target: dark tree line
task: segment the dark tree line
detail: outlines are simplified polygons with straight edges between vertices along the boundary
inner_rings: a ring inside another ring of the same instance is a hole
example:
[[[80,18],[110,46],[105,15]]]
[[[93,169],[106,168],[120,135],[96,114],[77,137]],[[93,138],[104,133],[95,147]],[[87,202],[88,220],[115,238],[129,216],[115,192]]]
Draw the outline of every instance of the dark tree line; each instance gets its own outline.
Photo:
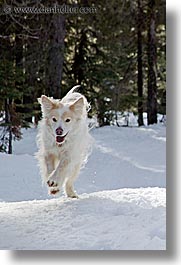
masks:
[[[91,115],[96,115],[100,126],[110,125],[114,119],[119,126],[118,113],[126,111],[131,111],[138,115],[138,126],[144,125],[143,112],[147,112],[148,124],[157,123],[157,112],[165,114],[166,106],[165,79],[166,81],[165,56],[166,45],[165,37],[165,0],[131,0],[95,1],[89,0],[67,1],[6,1],[0,1],[1,12],[0,17],[0,126],[0,151],[12,152],[11,140],[21,138],[20,128],[28,126],[33,116],[36,123],[40,117],[40,111],[37,102],[37,97],[44,94],[58,98],[62,98],[73,85],[80,84],[82,92],[86,95],[92,106]],[[73,7],[92,7],[94,12],[85,14],[79,12],[62,14],[58,13],[43,14],[33,13],[13,12],[13,7],[22,7],[26,6],[39,8],[43,6],[51,7],[55,4],[60,5],[64,4]],[[3,13],[3,7],[7,5],[11,7],[11,13]]]

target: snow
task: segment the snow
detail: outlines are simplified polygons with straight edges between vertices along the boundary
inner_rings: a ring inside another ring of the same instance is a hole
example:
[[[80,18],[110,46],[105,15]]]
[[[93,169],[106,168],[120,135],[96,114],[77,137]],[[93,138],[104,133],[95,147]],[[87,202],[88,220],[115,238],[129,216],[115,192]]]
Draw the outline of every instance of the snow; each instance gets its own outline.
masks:
[[[47,193],[47,189],[42,184],[34,154],[37,150],[35,139],[37,132],[36,127],[23,131],[23,140],[14,143],[14,155],[0,154],[0,177],[1,181],[0,192],[0,249],[30,249],[35,250],[39,249],[86,250],[166,250],[166,172],[165,163],[166,143],[166,129],[163,124],[158,125],[136,128],[109,126],[93,129],[91,133],[95,140],[93,151],[88,162],[75,183],[76,190],[79,195],[79,199],[69,199],[62,193],[57,197],[50,197]]]

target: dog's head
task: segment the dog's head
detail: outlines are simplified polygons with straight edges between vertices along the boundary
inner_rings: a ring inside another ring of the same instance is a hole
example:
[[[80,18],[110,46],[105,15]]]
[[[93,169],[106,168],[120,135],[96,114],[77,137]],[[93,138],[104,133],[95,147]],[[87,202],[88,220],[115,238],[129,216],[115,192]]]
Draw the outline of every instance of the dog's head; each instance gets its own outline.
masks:
[[[41,105],[41,106],[43,117],[46,121],[47,125],[50,126],[55,137],[55,141],[60,145],[64,142],[67,136],[75,130],[77,125],[77,121],[80,120],[83,113],[84,103],[84,98],[80,97],[73,102],[67,102],[69,103],[61,102],[61,101],[50,98],[44,95],[42,95],[38,100]]]

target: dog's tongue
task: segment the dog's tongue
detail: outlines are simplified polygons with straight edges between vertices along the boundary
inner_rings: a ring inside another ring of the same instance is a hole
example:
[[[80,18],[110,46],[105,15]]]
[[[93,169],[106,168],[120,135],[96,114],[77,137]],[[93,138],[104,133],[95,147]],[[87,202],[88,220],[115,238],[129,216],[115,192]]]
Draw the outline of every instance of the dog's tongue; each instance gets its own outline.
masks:
[[[63,136],[58,136],[57,134],[56,138],[56,142],[60,143],[64,141],[65,136],[61,137]]]

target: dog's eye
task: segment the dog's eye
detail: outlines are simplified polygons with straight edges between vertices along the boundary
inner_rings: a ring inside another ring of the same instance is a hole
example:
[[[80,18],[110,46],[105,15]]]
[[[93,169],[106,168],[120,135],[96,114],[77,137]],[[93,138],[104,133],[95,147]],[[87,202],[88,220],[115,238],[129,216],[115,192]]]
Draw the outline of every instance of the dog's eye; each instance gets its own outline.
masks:
[[[55,122],[57,122],[57,119],[54,117],[51,119]]]
[[[70,119],[68,117],[65,121],[66,123],[70,122]]]

